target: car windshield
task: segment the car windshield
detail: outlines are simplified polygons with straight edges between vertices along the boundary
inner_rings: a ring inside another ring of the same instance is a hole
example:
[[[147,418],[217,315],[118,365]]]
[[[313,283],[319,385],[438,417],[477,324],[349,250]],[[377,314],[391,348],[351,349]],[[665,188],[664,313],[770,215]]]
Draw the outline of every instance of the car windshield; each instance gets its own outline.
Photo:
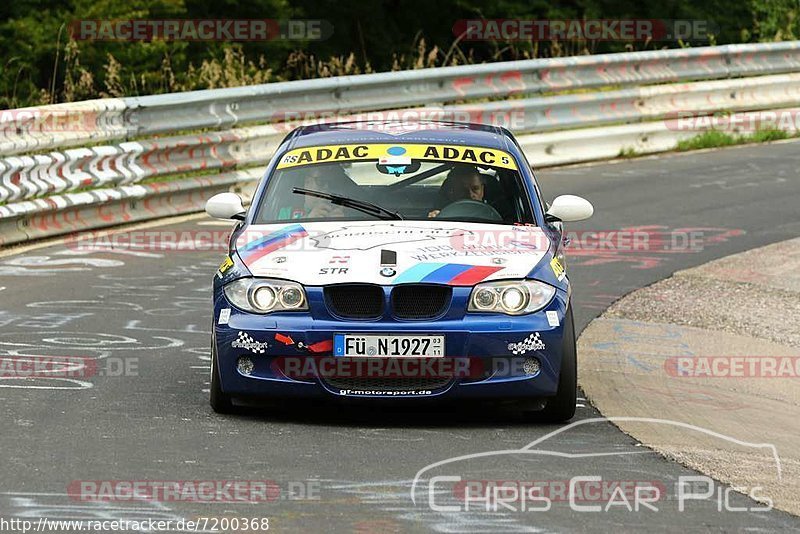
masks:
[[[459,147],[441,147],[434,145],[343,145],[331,147],[314,147],[293,150],[284,154],[269,180],[269,184],[256,211],[255,223],[274,223],[288,221],[373,220],[377,218],[392,218],[408,220],[440,220],[505,224],[534,224],[530,202],[513,158],[504,151],[481,148]]]

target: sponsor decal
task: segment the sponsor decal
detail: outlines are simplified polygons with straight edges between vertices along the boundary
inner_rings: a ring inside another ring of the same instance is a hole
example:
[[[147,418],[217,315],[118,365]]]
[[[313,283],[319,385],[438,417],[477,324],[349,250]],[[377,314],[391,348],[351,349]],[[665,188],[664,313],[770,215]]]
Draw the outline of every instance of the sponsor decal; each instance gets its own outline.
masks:
[[[447,161],[499,167],[517,170],[516,164],[512,156],[505,151],[483,147],[440,145],[410,144],[400,145],[376,144],[331,145],[293,149],[282,156],[277,168],[282,169],[308,164],[351,161],[366,161],[373,160],[381,164],[401,166],[410,164],[412,160]]]
[[[508,344],[508,350],[512,352],[515,355],[524,354],[533,351],[543,350],[546,348],[544,343],[540,338],[540,334],[537,332],[528,336],[526,339],[521,342]]]
[[[390,174],[394,174],[394,175],[398,176],[405,173],[408,167],[404,165],[400,166],[391,166],[387,165],[386,167],[386,171]],[[409,171],[412,172],[414,171]]]
[[[343,396],[351,395],[358,396],[402,396],[425,395],[433,394],[431,390],[418,390],[396,391],[370,390],[352,390],[348,389],[346,390],[339,390],[339,394]]]
[[[239,244],[238,249],[240,254],[246,262],[251,263],[267,255],[307,236],[308,234],[301,224],[292,224],[264,236],[259,237],[245,244]]]
[[[558,281],[562,281],[565,277],[566,273],[565,272],[565,268],[561,262],[558,257],[553,257],[550,262],[551,267]]]
[[[466,245],[463,236],[483,234],[483,225],[415,222],[375,221],[354,222],[350,223],[317,222],[300,225],[284,224],[258,226],[247,232],[249,239],[238,238],[238,250],[244,263],[255,276],[285,278],[312,285],[323,279],[332,283],[338,281],[358,281],[374,283],[387,283],[399,276],[403,276],[401,283],[434,283],[465,286],[495,278],[522,278],[545,256],[545,246],[533,250],[525,246],[541,232],[522,229],[507,231],[508,238],[495,245]],[[280,246],[284,247],[259,259],[260,250],[256,245],[260,241],[267,247]],[[276,263],[274,258],[286,256],[286,262]],[[543,260],[548,270],[550,256]],[[289,244],[292,238],[307,235]]]
[[[319,275],[332,275],[347,274],[349,267],[321,267],[318,272]]]
[[[404,147],[398,146],[391,146],[386,151],[387,155],[379,158],[379,163],[382,165],[401,166],[403,170],[406,166],[411,164],[411,158],[406,155],[407,151]],[[403,171],[399,169],[398,173],[402,173]]]
[[[286,278],[289,271],[289,269],[285,268],[265,268],[258,271],[258,276],[263,277]]]
[[[229,270],[234,264],[233,260],[228,256],[225,259],[218,269],[218,275],[221,279],[222,278],[225,272]]]
[[[504,267],[494,266],[479,266],[460,264],[434,263],[419,263],[399,274],[394,283],[434,283],[458,286],[469,286],[477,284]]]
[[[549,326],[556,327],[560,326],[559,325],[559,320],[558,313],[555,311],[547,311],[546,314]]]
[[[229,321],[231,314],[231,310],[230,308],[226,308],[221,310],[219,315],[218,324],[223,325],[227,325]]]
[[[396,266],[397,262],[397,252],[393,250],[381,249],[381,256],[380,260],[381,266]]]
[[[342,251],[357,250],[368,250],[379,247],[395,244],[450,239],[468,231],[457,228],[442,228],[420,227],[382,223],[366,226],[359,226],[343,227],[311,238],[317,248],[329,249]]]
[[[331,264],[337,264],[346,265],[350,263],[351,256],[350,258],[349,254],[348,256],[341,256],[335,255],[330,258],[330,259],[328,263]]]
[[[249,350],[251,352],[257,354],[264,354],[269,345],[268,343],[255,341],[249,334],[240,331],[236,340],[231,343],[231,347]]]

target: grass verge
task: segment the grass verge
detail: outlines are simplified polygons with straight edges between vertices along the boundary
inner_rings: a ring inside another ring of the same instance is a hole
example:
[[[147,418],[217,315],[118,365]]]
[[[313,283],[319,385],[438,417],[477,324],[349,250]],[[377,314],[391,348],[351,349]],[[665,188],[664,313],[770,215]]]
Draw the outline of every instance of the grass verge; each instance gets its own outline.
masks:
[[[679,141],[676,146],[675,151],[686,151],[729,146],[741,144],[766,142],[780,140],[798,136],[798,134],[794,134],[781,130],[767,129],[769,130],[759,130],[750,135],[741,135],[731,134],[715,130],[705,132],[692,138]]]

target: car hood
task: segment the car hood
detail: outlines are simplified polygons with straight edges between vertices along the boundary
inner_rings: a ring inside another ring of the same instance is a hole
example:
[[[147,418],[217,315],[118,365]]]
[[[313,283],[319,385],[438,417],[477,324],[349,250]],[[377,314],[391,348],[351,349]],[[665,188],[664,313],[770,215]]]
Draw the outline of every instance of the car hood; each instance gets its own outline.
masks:
[[[387,285],[406,283],[427,283],[467,286],[486,280],[522,278],[529,274],[549,249],[550,242],[540,228],[532,226],[467,223],[440,221],[359,221],[355,222],[320,222],[250,225],[236,240],[235,247],[242,260],[254,276],[288,279],[307,285],[323,285],[341,283],[369,283]]]

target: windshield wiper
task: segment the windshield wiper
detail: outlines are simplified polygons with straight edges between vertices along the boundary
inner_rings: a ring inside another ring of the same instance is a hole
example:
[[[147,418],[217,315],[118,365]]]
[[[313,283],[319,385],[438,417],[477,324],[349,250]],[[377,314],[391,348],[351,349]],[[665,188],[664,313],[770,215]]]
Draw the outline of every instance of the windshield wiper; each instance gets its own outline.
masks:
[[[300,194],[328,200],[334,204],[350,208],[387,220],[403,220],[403,218],[399,213],[391,211],[383,207],[373,203],[343,196],[297,187],[293,187],[292,192],[296,194]]]

